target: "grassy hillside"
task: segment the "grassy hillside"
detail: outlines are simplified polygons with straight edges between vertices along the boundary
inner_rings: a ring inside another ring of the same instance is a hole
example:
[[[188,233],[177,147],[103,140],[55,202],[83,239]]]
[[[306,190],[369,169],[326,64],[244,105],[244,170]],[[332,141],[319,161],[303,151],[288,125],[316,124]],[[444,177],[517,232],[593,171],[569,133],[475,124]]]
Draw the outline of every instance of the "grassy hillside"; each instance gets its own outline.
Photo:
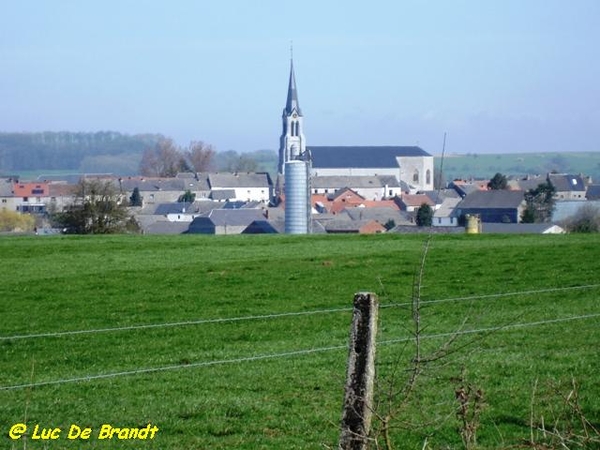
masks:
[[[377,386],[378,415],[392,412],[394,448],[422,448],[426,439],[430,448],[462,448],[455,396],[462,375],[467,386],[483,390],[486,407],[481,411],[478,441],[481,448],[505,448],[523,443],[522,439],[544,440],[531,426],[553,425],[578,430],[577,418],[560,398],[576,379],[580,409],[597,429],[600,425],[600,387],[597,374],[600,332],[598,236],[434,236],[427,256],[422,293],[423,355],[431,354],[459,331],[443,358],[427,362],[412,395],[400,408],[401,394],[388,403],[388,393],[403,390],[414,353],[410,304],[413,280],[423,251],[424,236],[270,236],[208,237],[204,236],[32,237],[0,238],[3,267],[0,276],[0,449],[313,449],[336,447],[344,382],[352,298],[357,291],[377,291],[381,302]],[[143,427],[150,423],[160,428],[153,441],[97,440],[100,426]],[[62,428],[60,439],[44,442],[30,439],[33,425]],[[65,437],[72,424],[93,429],[90,440],[69,440]],[[21,421],[29,425],[29,441],[9,439],[10,427]]]
[[[518,154],[514,153],[498,154],[481,154],[447,155],[443,165],[445,179],[449,181],[462,178],[490,178],[497,173],[509,175],[544,174],[554,171],[561,173],[572,173],[577,174],[581,173],[592,176],[595,181],[600,180],[600,152],[564,152],[562,153],[536,153]],[[436,168],[440,168],[441,158],[435,157]]]

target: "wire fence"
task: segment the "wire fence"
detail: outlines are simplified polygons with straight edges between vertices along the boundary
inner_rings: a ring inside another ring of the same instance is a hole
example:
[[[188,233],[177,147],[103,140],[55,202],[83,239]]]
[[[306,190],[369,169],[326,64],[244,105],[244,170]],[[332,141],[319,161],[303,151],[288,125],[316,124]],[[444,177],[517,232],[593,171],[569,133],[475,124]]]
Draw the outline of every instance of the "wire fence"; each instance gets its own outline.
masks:
[[[98,380],[195,368],[254,362],[273,359],[300,357],[312,354],[335,351],[347,350],[347,344],[336,345],[263,354],[179,364],[158,367],[140,368],[115,372],[95,374],[44,381],[0,386],[0,391],[7,391]],[[131,331],[148,329],[226,323],[254,320],[271,320],[281,318],[335,313],[352,311],[352,308],[333,308],[326,309],[224,318],[202,319],[192,321],[134,325],[122,327],[64,331],[0,337],[0,340],[19,340],[39,338],[54,338],[73,335]],[[590,314],[561,317],[530,322],[526,322],[443,333],[423,334],[420,339],[432,339],[473,334],[481,334],[550,325],[564,322],[588,320],[600,317],[600,313],[590,313]],[[524,296],[599,288],[600,284],[553,288],[449,298],[425,301],[422,304],[484,300],[515,296]],[[379,341],[378,345],[390,345],[411,341],[413,336]],[[382,304],[379,308],[409,307],[411,302]]]
[[[339,308],[333,308],[303,311],[297,311],[243,316],[224,318],[212,318],[183,321],[148,324],[128,325],[128,326],[74,330],[26,334],[6,336],[0,336],[0,341],[42,338],[52,338],[88,334],[133,331],[140,330],[191,326],[248,321],[255,321],[295,317],[346,312],[352,311],[352,307],[343,307]],[[422,300],[420,305],[427,305],[454,302],[484,300],[495,299],[518,296],[525,296],[572,291],[600,288],[600,284],[592,284],[578,286],[560,287],[500,293],[447,298],[443,299]],[[390,308],[410,307],[412,303],[407,301],[381,304],[380,309]]]

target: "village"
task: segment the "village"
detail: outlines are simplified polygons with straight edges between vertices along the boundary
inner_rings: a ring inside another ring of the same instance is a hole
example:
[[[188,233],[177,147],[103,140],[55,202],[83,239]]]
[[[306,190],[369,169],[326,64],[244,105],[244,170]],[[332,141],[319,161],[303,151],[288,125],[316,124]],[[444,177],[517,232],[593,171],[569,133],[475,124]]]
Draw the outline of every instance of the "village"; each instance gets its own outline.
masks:
[[[527,174],[497,174],[491,179],[456,179],[444,184],[442,174],[434,166],[434,156],[417,146],[313,146],[306,143],[302,111],[299,104],[293,61],[291,61],[286,103],[283,109],[277,175],[266,172],[182,172],[172,177],[125,176],[106,174],[85,174],[61,178],[42,177],[37,180],[25,180],[15,176],[0,177],[0,210],[35,216],[35,233],[44,234],[69,231],[52,225],[52,216],[73,208],[78,184],[95,180],[111,185],[117,204],[127,207],[138,231],[144,234],[212,234],[216,235],[289,233],[298,234],[351,233],[367,234],[391,232],[400,233],[422,232],[424,228],[447,233],[474,232],[491,233],[563,233],[569,231],[570,224],[585,206],[594,213],[600,205],[600,184],[594,184],[591,175],[565,173]],[[300,186],[286,186],[287,172],[299,166],[303,179]],[[300,228],[290,228],[291,208],[300,206]],[[468,217],[476,221],[468,226]]]
[[[464,232],[466,215],[479,216],[482,233],[564,233],[566,221],[585,205],[600,206],[600,185],[592,183],[591,179],[579,174],[549,174],[544,176],[508,177],[505,189],[491,189],[489,180],[454,180],[440,189],[423,190],[404,180],[391,175],[316,175],[310,179],[311,233],[372,233],[395,232],[400,233],[421,232],[423,228],[417,219],[418,209],[426,207],[431,209],[431,220],[426,222],[437,232]],[[111,183],[119,194],[120,201],[128,205],[137,197],[139,206],[127,206],[144,234],[172,234],[193,233],[223,235],[236,234],[285,233],[285,193],[277,193],[277,187],[268,173],[182,173],[172,178],[117,177],[105,175],[88,175],[88,179],[100,179]],[[0,208],[41,217],[69,207],[73,202],[75,180],[24,181],[4,177],[0,182]],[[554,209],[551,220],[540,223],[523,223],[527,192],[548,181],[554,188]],[[37,231],[53,232],[42,226]]]

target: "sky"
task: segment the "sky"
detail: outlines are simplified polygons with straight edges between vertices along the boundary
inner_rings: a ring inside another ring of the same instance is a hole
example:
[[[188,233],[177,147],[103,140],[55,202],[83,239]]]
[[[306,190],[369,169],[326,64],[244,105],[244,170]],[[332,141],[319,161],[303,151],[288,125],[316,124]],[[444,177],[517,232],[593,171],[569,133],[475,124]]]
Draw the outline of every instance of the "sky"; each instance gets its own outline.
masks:
[[[576,151],[600,151],[600,0],[370,0],[236,1],[154,0],[0,0],[0,131],[118,131],[124,133],[162,133],[183,146],[200,139],[219,150],[253,151],[260,149],[278,149],[290,67],[291,46],[307,145],[418,145],[432,154],[441,154],[446,132],[446,153],[498,153]]]

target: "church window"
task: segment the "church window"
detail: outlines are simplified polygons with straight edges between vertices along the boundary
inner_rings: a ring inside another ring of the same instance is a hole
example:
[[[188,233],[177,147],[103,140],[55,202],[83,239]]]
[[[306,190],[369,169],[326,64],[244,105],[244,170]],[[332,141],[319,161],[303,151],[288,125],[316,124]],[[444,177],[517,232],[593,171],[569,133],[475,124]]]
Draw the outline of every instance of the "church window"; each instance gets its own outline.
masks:
[[[418,183],[419,181],[419,171],[417,170],[416,169],[413,175],[413,182]]]
[[[426,184],[431,184],[431,171],[428,169],[426,172]]]

